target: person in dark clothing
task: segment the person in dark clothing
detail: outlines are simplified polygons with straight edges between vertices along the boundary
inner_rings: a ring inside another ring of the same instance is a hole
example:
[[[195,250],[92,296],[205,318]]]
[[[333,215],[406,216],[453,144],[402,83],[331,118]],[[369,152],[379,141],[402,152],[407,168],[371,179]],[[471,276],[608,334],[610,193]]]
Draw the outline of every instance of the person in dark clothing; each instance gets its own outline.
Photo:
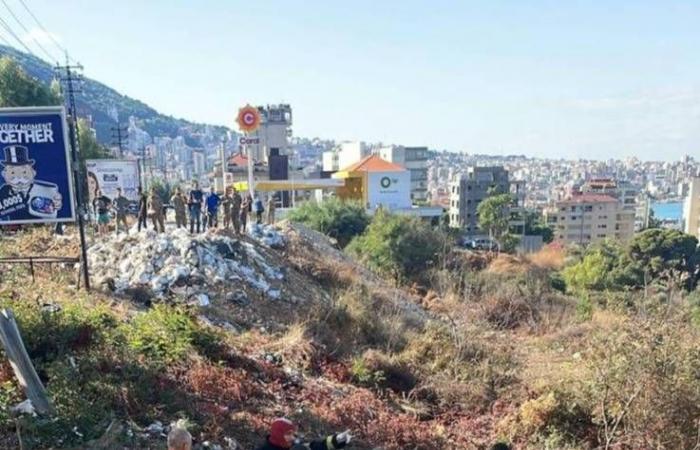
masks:
[[[194,233],[196,223],[196,232],[200,234],[201,228],[201,220],[202,206],[204,198],[203,192],[199,189],[197,181],[194,181],[192,189],[189,194],[188,204],[190,216],[190,233]]]
[[[249,194],[243,201],[241,205],[240,214],[239,218],[242,231],[243,235],[246,233],[247,221],[249,213],[251,210],[251,204],[252,202]]]
[[[277,418],[271,425],[270,433],[267,437],[265,443],[256,450],[287,450],[292,449],[329,450],[342,449],[350,442],[351,438],[349,431],[331,435],[321,440],[317,440],[305,443],[296,437],[296,427],[290,420],[283,418]]]
[[[138,231],[140,231],[142,227],[147,230],[147,221],[148,201],[148,197],[143,191],[140,186],[138,189],[139,200],[138,223]]]
[[[262,200],[258,197],[257,196],[254,202],[254,208],[256,215],[256,222],[258,225],[262,224],[263,215],[264,211],[264,206]]]

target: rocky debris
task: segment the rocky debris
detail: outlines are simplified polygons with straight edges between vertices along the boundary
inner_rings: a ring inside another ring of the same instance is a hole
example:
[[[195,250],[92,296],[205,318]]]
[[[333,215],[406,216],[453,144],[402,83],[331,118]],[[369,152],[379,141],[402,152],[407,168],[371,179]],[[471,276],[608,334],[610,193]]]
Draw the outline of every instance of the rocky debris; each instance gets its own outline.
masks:
[[[247,295],[243,290],[237,290],[233,292],[227,292],[224,299],[228,302],[233,303],[240,306],[246,306],[250,304],[250,300]]]
[[[24,414],[29,415],[36,416],[36,412],[31,400],[27,399],[10,408],[11,412],[16,415]]]
[[[127,293],[146,288],[158,297],[170,293],[192,298],[203,307],[209,304],[209,298],[204,292],[215,286],[230,282],[243,283],[269,298],[280,297],[279,284],[285,277],[283,270],[268,263],[266,259],[253,244],[224,235],[207,233],[198,235],[190,235],[185,229],[172,229],[160,234],[147,230],[128,235],[110,236],[88,248],[88,258],[94,285],[119,293]]]
[[[283,237],[273,225],[257,224],[254,223],[248,230],[248,235],[257,241],[271,248],[281,249],[285,247],[285,241]]]

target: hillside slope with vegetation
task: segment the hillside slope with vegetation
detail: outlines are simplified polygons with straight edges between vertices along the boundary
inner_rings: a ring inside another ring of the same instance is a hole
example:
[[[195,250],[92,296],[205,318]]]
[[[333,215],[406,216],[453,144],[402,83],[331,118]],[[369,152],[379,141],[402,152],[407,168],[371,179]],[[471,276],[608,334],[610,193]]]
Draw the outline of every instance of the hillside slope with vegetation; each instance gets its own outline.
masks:
[[[15,310],[27,348],[57,410],[55,417],[14,416],[9,408],[25,398],[6,362],[0,365],[0,438],[7,448],[50,448],[165,448],[161,425],[186,418],[197,443],[248,448],[261,440],[272,418],[283,415],[293,418],[307,437],[350,428],[356,436],[352,449],[483,449],[500,440],[520,449],[690,449],[697,443],[700,414],[700,349],[697,241],[665,230],[648,230],[626,245],[605,244],[584,250],[549,248],[527,257],[456,250],[450,237],[415,219],[379,212],[364,229],[356,228],[345,250],[319,232],[299,223],[280,223],[277,229],[284,243],[237,237],[222,231],[197,238],[203,247],[202,259],[214,250],[241,274],[254,267],[277,284],[260,290],[260,278],[207,279],[191,272],[185,283],[172,282],[170,290],[153,292],[154,283],[117,289],[104,278],[90,295],[75,288],[77,270],[67,267],[40,270],[33,285],[25,267],[12,266],[0,276],[0,303]],[[77,253],[75,233],[59,238],[46,229],[34,228],[0,240],[0,254]],[[308,222],[314,228],[351,220],[343,205],[329,205],[324,222]],[[117,245],[117,237],[102,245]]]

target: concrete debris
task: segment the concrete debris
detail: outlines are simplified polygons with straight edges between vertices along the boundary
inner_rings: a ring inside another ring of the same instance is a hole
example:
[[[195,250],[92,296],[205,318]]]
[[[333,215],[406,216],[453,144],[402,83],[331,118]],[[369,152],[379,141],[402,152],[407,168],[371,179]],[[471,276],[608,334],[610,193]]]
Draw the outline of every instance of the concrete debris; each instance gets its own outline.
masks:
[[[36,416],[36,412],[31,400],[28,399],[10,408],[11,412],[17,415],[24,414],[29,415]]]
[[[253,224],[248,230],[248,235],[259,242],[271,248],[281,249],[285,247],[285,241],[283,237],[274,226],[262,224]]]
[[[161,422],[156,420],[151,424],[143,431],[145,431],[150,434],[157,435],[163,434],[165,430],[164,426]]]
[[[190,235],[185,229],[170,229],[160,235],[149,229],[128,235],[110,236],[88,248],[88,258],[94,284],[121,294],[136,288],[147,288],[159,298],[170,293],[187,297],[195,296],[200,306],[208,306],[209,296],[201,292],[215,285],[233,282],[242,282],[271,298],[279,298],[279,289],[273,287],[286,277],[279,267],[271,266],[253,244],[226,236],[213,234]],[[284,239],[273,229],[268,230],[264,227],[259,240],[267,245],[275,245]]]

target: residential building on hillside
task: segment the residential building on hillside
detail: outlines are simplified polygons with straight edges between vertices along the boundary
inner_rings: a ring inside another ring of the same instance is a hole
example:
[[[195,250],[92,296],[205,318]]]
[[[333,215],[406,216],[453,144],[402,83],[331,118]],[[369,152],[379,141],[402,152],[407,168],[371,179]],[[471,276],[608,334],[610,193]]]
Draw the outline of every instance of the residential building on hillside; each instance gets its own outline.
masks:
[[[450,227],[463,229],[469,235],[478,235],[486,233],[478,227],[478,206],[482,201],[490,196],[506,193],[510,193],[514,195],[515,202],[511,211],[511,225],[516,233],[522,234],[524,223],[519,209],[524,196],[524,184],[520,182],[510,182],[509,177],[509,172],[501,166],[483,167],[469,166],[466,171],[455,176],[450,184],[450,198],[449,219]]]
[[[415,147],[393,146],[380,147],[379,153],[380,157],[385,160],[399,165],[409,170],[411,182],[411,198],[414,203],[419,202],[425,202],[427,198],[428,166],[428,151],[427,147]]]
[[[554,207],[545,210],[546,223],[554,229],[554,240],[566,245],[573,244],[586,245],[608,239],[622,241],[627,241],[632,237],[634,230],[634,216],[629,216],[620,201],[611,195],[601,194],[581,193],[564,200],[556,202]]]
[[[700,177],[694,177],[689,184],[688,193],[685,199],[683,211],[684,227],[684,232],[695,236],[700,239]]]

